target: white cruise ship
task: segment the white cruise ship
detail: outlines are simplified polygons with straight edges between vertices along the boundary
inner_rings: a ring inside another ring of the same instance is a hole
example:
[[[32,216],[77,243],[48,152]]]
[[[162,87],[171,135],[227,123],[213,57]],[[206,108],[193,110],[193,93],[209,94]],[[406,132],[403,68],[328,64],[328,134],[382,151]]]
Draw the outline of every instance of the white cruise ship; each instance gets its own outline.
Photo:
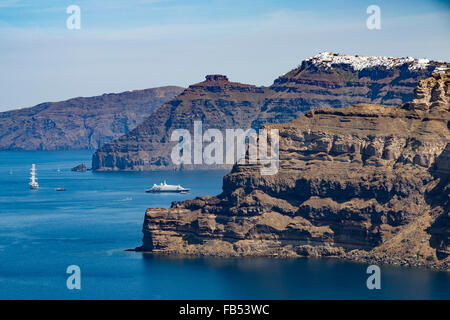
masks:
[[[190,189],[185,188],[180,185],[170,185],[166,183],[166,181],[163,182],[158,185],[154,184],[152,188],[146,190],[147,193],[155,193],[170,192],[185,193],[190,191]]]

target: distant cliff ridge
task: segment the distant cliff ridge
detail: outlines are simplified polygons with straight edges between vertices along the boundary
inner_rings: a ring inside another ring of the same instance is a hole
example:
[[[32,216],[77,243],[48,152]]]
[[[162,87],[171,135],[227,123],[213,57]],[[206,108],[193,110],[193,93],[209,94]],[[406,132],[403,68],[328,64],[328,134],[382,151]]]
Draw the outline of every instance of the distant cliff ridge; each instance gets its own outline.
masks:
[[[100,147],[94,155],[92,161],[93,169],[99,171],[122,170],[199,169],[224,168],[224,166],[204,166],[200,165],[182,166],[173,166],[170,157],[170,153],[175,143],[170,141],[170,133],[176,129],[188,129],[192,135],[193,121],[202,121],[204,128],[212,128],[222,130],[239,128],[243,129],[258,128],[265,123],[286,123],[313,108],[341,108],[360,103],[371,103],[387,105],[398,105],[413,99],[413,91],[419,81],[428,77],[434,72],[444,72],[449,65],[424,59],[375,57],[363,57],[323,53],[303,61],[299,67],[276,79],[271,87],[260,87],[228,81],[228,77],[221,75],[207,75],[205,81],[192,85],[176,98],[165,104],[134,130],[115,140]]]
[[[277,174],[270,176],[261,176],[259,165],[235,165],[231,173],[224,177],[222,193],[215,197],[207,196],[180,202],[173,202],[170,209],[154,208],[147,209],[143,226],[143,244],[137,250],[159,253],[225,256],[276,256],[280,257],[323,256],[341,258],[380,264],[385,263],[410,266],[425,266],[448,270],[450,265],[450,74],[435,74],[430,78],[420,81],[411,102],[396,107],[376,104],[361,104],[339,109],[328,108],[311,110],[289,123],[264,125],[268,130],[276,128],[280,133],[280,168]]]
[[[0,113],[0,150],[59,150],[82,149],[96,149],[105,143],[109,142],[133,129],[155,110],[173,97],[182,92],[183,88],[171,86],[156,88],[130,91],[114,94],[104,94],[100,96],[74,98],[66,101],[42,103],[34,107],[15,110]]]
[[[110,143],[105,144],[97,150],[93,157],[92,165],[94,170],[147,170],[180,168],[189,169],[197,166],[173,166],[170,155],[172,148],[177,142],[170,142],[171,133],[176,129],[187,129],[193,134],[194,121],[202,121],[203,130],[212,129],[228,129],[249,128],[250,124],[258,117],[260,108],[270,92],[268,89],[229,81],[225,75],[207,75],[205,81],[190,86],[179,95],[158,109],[134,130]],[[221,169],[227,166],[216,166]],[[207,166],[209,170],[215,166]]]

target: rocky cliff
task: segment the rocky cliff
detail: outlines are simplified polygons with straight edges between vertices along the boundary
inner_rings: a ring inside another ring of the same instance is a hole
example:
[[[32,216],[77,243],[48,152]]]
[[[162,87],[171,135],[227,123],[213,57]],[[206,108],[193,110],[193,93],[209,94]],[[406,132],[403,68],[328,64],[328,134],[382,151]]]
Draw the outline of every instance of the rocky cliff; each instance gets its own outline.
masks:
[[[76,98],[64,101],[43,103],[31,108],[27,108],[0,113],[0,150],[57,150],[80,149],[96,149],[104,143],[109,142],[133,129],[155,110],[173,97],[182,92],[183,88],[172,86],[131,91],[115,94],[105,94],[100,96]]]
[[[99,171],[118,170],[151,170],[181,168],[173,165],[169,155],[176,142],[170,142],[170,134],[176,129],[188,129],[191,133],[194,120],[202,121],[204,128],[215,128],[220,130],[238,128],[245,130],[251,128],[258,128],[264,123],[286,123],[296,118],[306,111],[315,108],[340,108],[359,103],[378,103],[388,105],[396,105],[412,100],[413,92],[419,80],[429,77],[434,70],[444,71],[449,64],[435,62],[424,59],[372,57],[363,57],[323,53],[303,61],[300,66],[277,79],[271,87],[259,87],[231,82],[224,76],[216,75],[207,76],[206,81],[191,86],[181,95],[164,105],[137,128],[128,134],[102,146],[93,156],[92,168]],[[183,169],[215,169],[213,166],[191,165]]]
[[[203,129],[247,128],[259,116],[259,107],[270,93],[269,89],[229,81],[227,77],[222,75],[207,75],[205,81],[190,86],[181,94],[162,106],[134,130],[110,143],[103,145],[93,156],[92,166],[94,170],[149,170],[174,168],[170,157],[171,149],[177,143],[170,141],[171,133],[176,129],[186,129],[193,133],[194,121],[202,121]],[[208,169],[214,168],[208,165]]]
[[[340,109],[327,108],[311,110],[290,123],[265,125],[268,130],[279,129],[280,167],[277,174],[261,176],[259,165],[240,164],[234,166],[232,172],[223,178],[223,192],[215,197],[199,197],[193,200],[174,202],[169,209],[155,208],[147,209],[143,229],[143,245],[136,250],[158,253],[228,256],[277,256],[281,257],[328,256],[377,263],[389,263],[413,266],[423,265],[448,270],[450,261],[450,203],[450,100],[450,74],[435,74],[430,78],[420,81],[412,101],[396,107],[370,104],[360,104]]]
[[[436,62],[425,59],[382,57],[341,55],[328,52],[324,52],[303,61],[300,66],[275,80],[271,87],[275,92],[270,98],[265,101],[258,123],[283,123],[293,120],[305,111],[316,108],[340,108],[360,103],[367,103],[389,105],[397,105],[410,101],[413,97],[413,91],[420,80],[429,77],[434,70],[443,71],[448,69],[449,64]]]

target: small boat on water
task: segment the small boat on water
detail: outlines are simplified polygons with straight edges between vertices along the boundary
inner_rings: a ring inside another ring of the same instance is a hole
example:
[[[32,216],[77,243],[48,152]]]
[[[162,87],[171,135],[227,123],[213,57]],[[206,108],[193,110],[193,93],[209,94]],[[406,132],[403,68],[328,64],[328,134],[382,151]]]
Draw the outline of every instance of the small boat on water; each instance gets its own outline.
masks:
[[[62,187],[58,187],[60,188],[56,188],[56,191],[66,191],[66,188]]]
[[[186,193],[190,191],[190,189],[182,187],[181,185],[170,185],[166,183],[166,181],[163,182],[158,185],[154,184],[152,188],[146,190],[147,193],[158,193],[169,192],[182,193]]]
[[[37,189],[39,188],[39,184],[37,183],[36,172],[36,168],[35,164],[32,164],[31,173],[30,179],[29,186],[31,189]]]

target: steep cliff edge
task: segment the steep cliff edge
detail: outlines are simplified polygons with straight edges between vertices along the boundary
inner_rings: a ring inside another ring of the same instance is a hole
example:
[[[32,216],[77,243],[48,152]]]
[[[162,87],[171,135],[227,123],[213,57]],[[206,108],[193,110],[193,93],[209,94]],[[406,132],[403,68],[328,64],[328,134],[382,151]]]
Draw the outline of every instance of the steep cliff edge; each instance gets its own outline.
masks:
[[[229,81],[227,77],[222,75],[207,75],[205,81],[190,86],[181,94],[162,106],[134,130],[110,143],[104,145],[93,155],[92,166],[93,170],[152,170],[177,168],[173,164],[170,157],[172,147],[178,142],[170,142],[171,133],[176,129],[185,129],[193,132],[194,121],[202,121],[203,130],[211,129],[240,128],[247,128],[259,116],[259,107],[271,91],[266,88]],[[207,165],[207,169],[214,168]],[[185,170],[190,167],[184,166]]]
[[[33,107],[9,111],[0,113],[0,150],[58,150],[81,149],[96,149],[105,143],[109,142],[133,129],[155,110],[172,98],[182,92],[184,88],[172,86],[137,90],[91,97],[81,97],[59,102],[51,102],[43,103]]]
[[[445,70],[449,65],[424,59],[381,57],[368,57],[341,55],[329,53],[321,53],[302,62],[299,67],[278,78],[271,87],[258,87],[228,81],[225,76],[217,75],[207,76],[206,81],[191,86],[181,95],[166,104],[137,128],[128,134],[100,147],[94,155],[92,161],[92,168],[97,171],[179,169],[171,162],[170,153],[176,142],[170,142],[171,132],[176,129],[187,129],[192,133],[193,121],[202,121],[204,128],[227,129],[240,128],[244,130],[251,128],[258,128],[264,123],[285,123],[291,121],[312,108],[340,108],[359,103],[373,103],[389,105],[397,105],[412,100],[413,92],[419,80],[429,77],[434,70]],[[184,166],[183,169],[215,169],[211,166],[197,165]]]
[[[143,226],[143,245],[136,250],[160,253],[227,256],[276,256],[287,257],[310,256],[326,256],[378,263],[389,263],[413,266],[423,265],[448,270],[450,261],[449,239],[450,235],[449,202],[450,192],[450,127],[450,74],[435,74],[430,78],[419,82],[413,101],[396,107],[362,104],[340,109],[329,108],[312,110],[290,123],[265,125],[269,129],[278,129],[280,134],[280,168],[277,174],[270,176],[261,176],[259,165],[235,165],[231,173],[224,177],[222,193],[215,197],[199,197],[193,200],[174,202],[170,209],[154,208],[147,209]]]
[[[275,80],[270,88],[276,92],[264,103],[258,123],[286,123],[296,118],[307,110],[318,108],[341,108],[360,103],[365,103],[389,105],[398,105],[413,100],[413,91],[419,81],[430,76],[433,71],[443,71],[448,69],[449,64],[432,61],[425,59],[366,56],[360,56],[342,55],[328,52],[324,52],[303,61],[300,66]]]

